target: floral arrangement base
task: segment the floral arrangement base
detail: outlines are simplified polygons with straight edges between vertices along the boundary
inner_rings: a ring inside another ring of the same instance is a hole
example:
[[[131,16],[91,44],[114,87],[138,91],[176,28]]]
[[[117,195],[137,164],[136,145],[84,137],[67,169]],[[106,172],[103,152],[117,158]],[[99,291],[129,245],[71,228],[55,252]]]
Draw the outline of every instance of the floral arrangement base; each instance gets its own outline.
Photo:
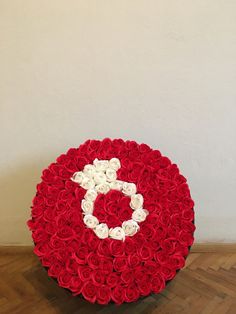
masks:
[[[39,258],[42,264],[47,270],[49,276],[57,280],[59,286],[70,290],[74,296],[81,295],[90,302],[102,304],[132,302],[154,293],[160,293],[168,283],[185,264],[185,259],[194,240],[194,205],[186,179],[179,171],[177,165],[172,163],[169,158],[162,156],[159,150],[152,149],[148,145],[120,139],[113,139],[106,138],[102,140],[88,140],[77,148],[70,148],[66,153],[61,155],[42,172],[41,182],[37,184],[37,191],[32,201],[31,212],[31,217],[27,224],[32,233],[32,237],[35,244],[34,252]]]

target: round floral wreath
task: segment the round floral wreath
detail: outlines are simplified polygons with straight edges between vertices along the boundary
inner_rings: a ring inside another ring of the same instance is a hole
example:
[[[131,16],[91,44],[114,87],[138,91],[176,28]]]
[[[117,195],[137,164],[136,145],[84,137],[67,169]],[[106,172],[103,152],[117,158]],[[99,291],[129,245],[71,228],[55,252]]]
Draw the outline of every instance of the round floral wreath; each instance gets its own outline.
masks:
[[[139,298],[154,293],[159,293],[184,265],[190,247],[194,240],[193,236],[195,228],[194,223],[193,201],[185,178],[179,172],[179,168],[157,150],[153,150],[147,144],[138,144],[134,141],[112,140],[107,138],[101,141],[97,140],[88,140],[77,148],[70,148],[67,153],[60,156],[42,172],[42,180],[37,186],[37,192],[32,203],[31,219],[27,223],[32,233],[32,237],[35,244],[34,252],[40,259],[42,265],[48,269],[48,275],[57,279],[59,285],[70,290],[75,295],[82,294],[85,299],[93,303],[106,304],[113,301],[118,304],[135,301]]]

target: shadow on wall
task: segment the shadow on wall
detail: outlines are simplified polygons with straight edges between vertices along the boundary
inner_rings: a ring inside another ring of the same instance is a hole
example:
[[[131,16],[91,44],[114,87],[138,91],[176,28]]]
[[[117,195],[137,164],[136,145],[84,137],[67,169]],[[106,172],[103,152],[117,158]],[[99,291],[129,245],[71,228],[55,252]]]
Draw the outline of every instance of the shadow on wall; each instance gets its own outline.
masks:
[[[27,221],[30,217],[30,208],[32,200],[36,192],[36,184],[40,182],[42,170],[54,160],[55,156],[50,158],[45,158],[39,162],[32,163],[32,161],[26,164],[19,165],[14,169],[8,170],[6,169],[0,176],[0,245],[28,245],[32,244],[31,235],[26,224]]]

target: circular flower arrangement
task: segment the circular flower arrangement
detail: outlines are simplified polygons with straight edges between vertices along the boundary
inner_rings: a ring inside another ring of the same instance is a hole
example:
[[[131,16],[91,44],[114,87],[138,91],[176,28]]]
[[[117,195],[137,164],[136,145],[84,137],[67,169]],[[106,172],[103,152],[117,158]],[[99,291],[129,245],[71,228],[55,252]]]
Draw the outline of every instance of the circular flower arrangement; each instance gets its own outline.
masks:
[[[112,302],[119,304],[126,302],[132,302],[151,293],[159,293],[185,264],[185,259],[194,240],[193,236],[195,228],[194,221],[193,201],[185,178],[180,173],[178,167],[165,157],[158,150],[154,150],[145,144],[138,144],[134,141],[112,140],[107,138],[101,141],[97,140],[88,140],[77,148],[70,148],[66,154],[61,155],[42,172],[42,180],[37,186],[37,191],[32,203],[31,219],[27,223],[32,233],[32,237],[35,244],[34,252],[39,258],[43,266],[47,268],[49,276],[56,278],[61,287],[69,289],[74,296],[82,294],[85,299],[93,303],[105,304]]]

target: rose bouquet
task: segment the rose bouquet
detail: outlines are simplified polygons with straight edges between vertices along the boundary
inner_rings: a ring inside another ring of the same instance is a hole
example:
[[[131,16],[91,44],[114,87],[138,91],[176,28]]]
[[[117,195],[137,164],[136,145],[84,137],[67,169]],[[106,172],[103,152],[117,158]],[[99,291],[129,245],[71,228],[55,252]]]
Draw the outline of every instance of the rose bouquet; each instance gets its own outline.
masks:
[[[193,202],[186,180],[180,173],[178,167],[165,157],[158,150],[154,150],[145,144],[138,144],[134,141],[112,140],[107,138],[101,141],[97,140],[88,140],[77,148],[72,148],[60,156],[43,171],[41,181],[37,186],[37,191],[32,203],[31,218],[28,222],[35,245],[34,252],[39,258],[43,266],[47,268],[48,275],[57,279],[59,285],[70,290],[74,296],[81,295],[88,301],[103,304],[114,302],[118,304],[135,301],[139,298],[154,293],[159,293],[184,265],[189,249],[193,242],[194,220]]]

